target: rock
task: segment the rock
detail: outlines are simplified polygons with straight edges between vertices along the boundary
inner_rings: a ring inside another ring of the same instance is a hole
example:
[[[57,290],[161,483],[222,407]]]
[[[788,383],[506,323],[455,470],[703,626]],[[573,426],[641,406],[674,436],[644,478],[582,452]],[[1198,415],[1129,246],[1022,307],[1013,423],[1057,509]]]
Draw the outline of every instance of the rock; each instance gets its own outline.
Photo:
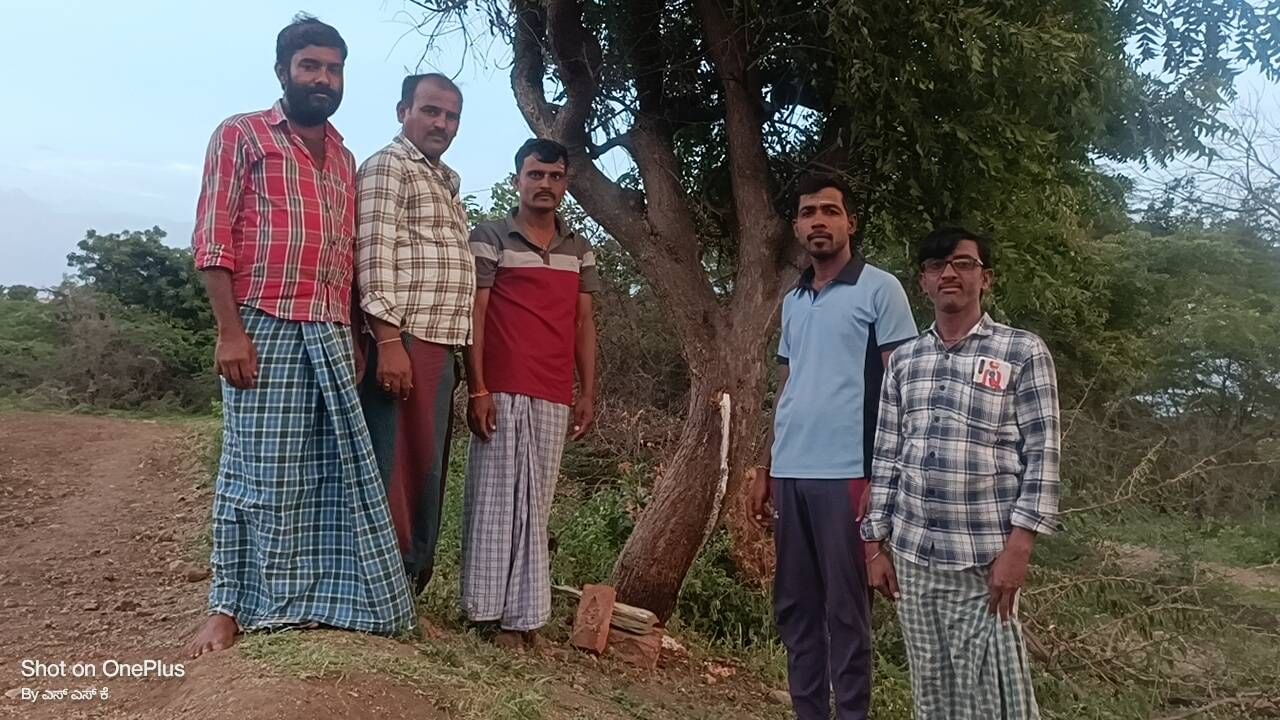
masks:
[[[183,569],[185,563],[181,560],[174,560],[169,563],[168,568],[169,572],[177,572]]]
[[[98,611],[100,608],[100,604],[96,601],[91,601],[83,606],[83,610],[91,612]]]
[[[774,690],[769,692],[769,698],[774,702],[781,705],[790,706],[793,704],[789,693],[783,690]]]
[[[47,629],[55,629],[55,624],[53,620],[46,620],[43,626]]]
[[[117,578],[114,574],[105,574],[102,579],[106,582],[116,582]]]
[[[657,627],[644,635],[637,635],[610,628],[608,639],[608,650],[609,654],[629,664],[642,668],[651,670],[656,668],[662,645],[663,630]]]
[[[672,636],[663,634],[662,643],[662,649],[663,651],[676,656],[688,656],[688,649]]]
[[[184,574],[184,577],[187,582],[199,582],[208,579],[210,575],[209,569],[192,566],[187,568]]]
[[[138,602],[128,599],[121,600],[116,606],[115,610],[123,612],[130,612],[136,610],[139,606]]]
[[[171,530],[165,530],[156,536],[155,541],[158,542],[171,542],[175,541],[175,533]]]
[[[147,609],[143,608],[140,608],[134,611],[135,616],[144,617],[148,617],[154,614],[152,610]]]
[[[5,692],[5,697],[9,699],[16,699],[21,696],[22,688],[15,688]]]

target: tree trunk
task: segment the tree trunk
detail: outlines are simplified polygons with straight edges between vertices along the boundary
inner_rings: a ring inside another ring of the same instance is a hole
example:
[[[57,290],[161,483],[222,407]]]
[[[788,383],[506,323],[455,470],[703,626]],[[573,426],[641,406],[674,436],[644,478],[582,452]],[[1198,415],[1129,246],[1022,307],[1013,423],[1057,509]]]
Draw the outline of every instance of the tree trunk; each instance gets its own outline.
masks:
[[[616,562],[613,579],[619,601],[651,610],[665,622],[674,612],[681,585],[703,544],[710,523],[716,523],[730,505],[740,498],[741,479],[752,463],[767,363],[761,349],[768,337],[748,337],[739,342],[715,345],[705,367],[693,368],[690,397],[685,423],[670,460],[654,485],[653,494]],[[731,399],[728,487],[720,486],[721,411],[720,397],[727,392]]]

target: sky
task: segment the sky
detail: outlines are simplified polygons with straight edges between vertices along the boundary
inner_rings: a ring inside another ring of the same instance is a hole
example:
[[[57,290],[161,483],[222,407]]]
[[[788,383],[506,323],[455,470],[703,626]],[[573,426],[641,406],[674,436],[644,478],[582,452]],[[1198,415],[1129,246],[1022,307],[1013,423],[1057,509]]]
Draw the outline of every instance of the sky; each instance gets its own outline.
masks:
[[[431,50],[410,23],[422,15],[404,0],[225,0],[214,2],[175,2],[171,0],[0,0],[0,45],[9,59],[4,110],[0,112],[0,284],[55,285],[67,270],[65,258],[89,227],[105,232],[161,226],[174,246],[188,244],[204,155],[212,131],[227,115],[266,108],[281,95],[273,70],[275,35],[300,10],[317,16],[340,30],[349,47],[343,103],[332,119],[359,162],[390,141],[398,129],[394,109],[405,74],[438,70],[456,78],[465,98],[460,132],[444,159],[463,176],[463,191],[486,200],[489,188],[509,175],[515,150],[531,133],[517,110],[510,88],[505,45],[494,40],[488,61],[476,60],[456,35]]]
[[[423,14],[405,0],[227,0],[191,2],[168,0],[0,0],[0,43],[7,59],[5,108],[0,113],[0,284],[55,285],[67,270],[65,257],[90,227],[104,233],[160,225],[174,245],[188,244],[204,153],[213,128],[228,115],[266,108],[281,95],[273,70],[275,34],[299,11],[306,11],[337,27],[349,45],[343,104],[332,119],[359,162],[388,142],[398,130],[394,108],[403,76],[411,72],[439,71],[455,77],[465,96],[460,132],[444,159],[462,175],[464,192],[486,201],[489,187],[509,176],[515,149],[531,134],[514,104],[508,77],[509,50],[480,29],[480,52],[467,52],[459,36],[446,37],[434,48],[413,27]],[[1252,71],[1239,78],[1242,98],[1274,97],[1274,88]],[[1280,102],[1267,105],[1280,120]]]

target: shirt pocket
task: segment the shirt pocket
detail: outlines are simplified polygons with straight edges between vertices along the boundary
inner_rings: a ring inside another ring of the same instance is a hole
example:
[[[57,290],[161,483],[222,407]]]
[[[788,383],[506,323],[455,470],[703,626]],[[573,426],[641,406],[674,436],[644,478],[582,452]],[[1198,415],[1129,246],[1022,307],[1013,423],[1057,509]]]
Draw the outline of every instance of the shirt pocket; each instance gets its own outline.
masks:
[[[991,388],[970,380],[964,383],[961,406],[964,420],[976,427],[996,435],[1009,420],[1007,414],[1011,411],[1012,405],[1011,401],[1013,382],[1013,377],[1003,390]]]

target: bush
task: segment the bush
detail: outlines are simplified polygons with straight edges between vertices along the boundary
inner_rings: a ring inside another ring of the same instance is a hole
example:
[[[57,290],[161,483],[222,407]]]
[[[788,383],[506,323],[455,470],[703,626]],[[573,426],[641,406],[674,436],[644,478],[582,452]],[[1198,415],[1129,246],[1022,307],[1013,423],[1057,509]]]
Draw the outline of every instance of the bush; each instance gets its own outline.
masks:
[[[69,287],[60,292],[49,302],[0,300],[4,320],[0,320],[0,392],[30,403],[65,408],[83,407],[99,409],[208,410],[218,390],[211,366],[213,329],[198,331],[173,324],[169,319],[142,310],[123,307],[116,300],[82,287]]]

